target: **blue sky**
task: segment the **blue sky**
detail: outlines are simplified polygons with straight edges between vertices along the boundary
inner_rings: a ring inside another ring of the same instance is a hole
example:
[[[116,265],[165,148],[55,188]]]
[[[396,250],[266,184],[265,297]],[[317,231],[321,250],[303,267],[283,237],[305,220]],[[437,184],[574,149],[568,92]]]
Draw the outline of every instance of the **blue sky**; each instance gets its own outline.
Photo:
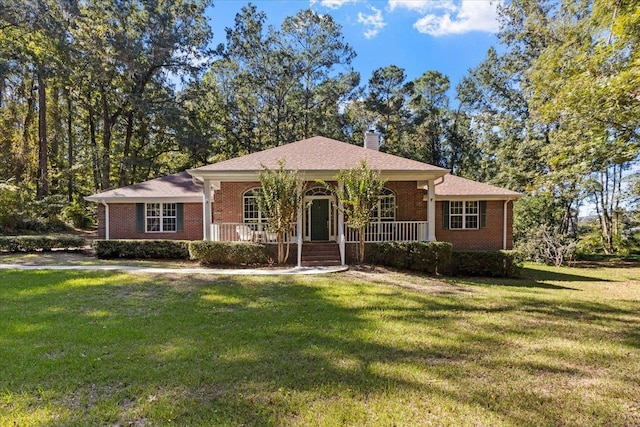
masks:
[[[498,28],[496,9],[498,1],[482,0],[255,0],[251,2],[267,14],[269,24],[279,27],[285,17],[294,15],[298,10],[310,8],[321,14],[330,14],[342,28],[345,39],[354,49],[358,55],[353,62],[353,66],[361,75],[361,83],[366,83],[375,69],[393,64],[405,69],[409,81],[429,70],[436,70],[449,76],[453,88],[467,72],[481,62],[490,46],[497,46],[496,32]],[[214,0],[214,7],[209,14],[214,33],[214,44],[222,43],[226,40],[224,28],[233,26],[234,17],[247,2],[239,0]]]

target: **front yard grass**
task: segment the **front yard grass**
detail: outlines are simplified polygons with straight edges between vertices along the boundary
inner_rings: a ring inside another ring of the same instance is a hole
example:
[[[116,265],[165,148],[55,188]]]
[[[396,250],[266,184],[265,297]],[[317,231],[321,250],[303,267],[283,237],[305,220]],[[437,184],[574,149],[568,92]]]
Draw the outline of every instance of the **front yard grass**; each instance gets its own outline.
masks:
[[[346,274],[311,277],[215,277],[43,271],[0,271],[0,425],[315,425],[560,426],[627,426],[640,425],[640,268],[556,268],[527,265],[523,279],[436,279],[400,273],[350,272]]]

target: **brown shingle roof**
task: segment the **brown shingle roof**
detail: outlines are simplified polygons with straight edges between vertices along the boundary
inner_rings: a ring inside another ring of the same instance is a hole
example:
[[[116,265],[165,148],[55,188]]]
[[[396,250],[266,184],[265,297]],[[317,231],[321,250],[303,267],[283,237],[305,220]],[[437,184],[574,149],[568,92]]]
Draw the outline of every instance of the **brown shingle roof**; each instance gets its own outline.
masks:
[[[478,182],[449,174],[443,177],[443,182],[436,181],[435,192],[437,198],[457,197],[502,198],[518,198],[523,196],[521,193],[495,186]]]
[[[364,158],[371,169],[383,171],[424,171],[446,173],[446,170],[435,166],[350,144],[320,136],[310,138],[232,159],[201,167],[190,171],[195,173],[204,172],[261,171],[263,165],[271,169],[277,168],[279,160],[285,158],[287,169],[296,169],[302,171],[337,171],[357,166]]]
[[[132,198],[151,198],[176,199],[185,199],[192,198],[196,200],[202,200],[202,187],[198,185],[194,184],[192,176],[185,171],[179,173],[154,179],[137,184],[115,189],[109,190],[86,197],[86,200],[99,202],[103,199],[110,202],[118,201],[118,199],[125,199],[121,201],[127,201]]]
[[[192,170],[193,175],[198,176],[200,171],[219,173],[242,171],[256,173],[262,170],[262,165],[276,169],[278,160],[286,158],[288,168],[304,171],[336,171],[356,166],[362,159],[366,160],[370,168],[385,171],[399,171],[407,174],[409,180],[413,173],[418,175],[430,172],[437,176],[443,175],[447,170],[435,166],[322,137],[314,137],[286,145],[217,163]],[[106,191],[86,197],[87,201],[126,202],[155,199],[181,201],[202,201],[202,186],[194,183],[192,175],[186,171],[133,185]],[[435,188],[437,198],[444,199],[449,197],[508,198],[522,197],[521,193],[447,174]],[[307,178],[313,179],[314,175]]]

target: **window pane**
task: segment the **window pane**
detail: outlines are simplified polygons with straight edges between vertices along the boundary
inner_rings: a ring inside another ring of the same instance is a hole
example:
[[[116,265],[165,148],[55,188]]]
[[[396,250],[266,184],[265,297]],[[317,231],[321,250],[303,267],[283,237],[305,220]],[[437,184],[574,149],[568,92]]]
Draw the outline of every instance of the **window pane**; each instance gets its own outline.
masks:
[[[177,227],[176,226],[177,222],[175,217],[167,217],[163,218],[163,231],[168,232],[172,231],[176,231]]]
[[[251,196],[245,196],[244,201],[244,222],[256,222],[259,218],[259,213],[257,203],[255,197]]]
[[[473,229],[474,228],[478,228],[478,217],[477,215],[474,215],[470,216],[466,216],[465,219],[465,228],[469,228]]]
[[[450,228],[453,229],[461,229],[463,224],[462,217],[461,215],[451,215],[450,218]]]
[[[385,196],[381,197],[380,202],[380,218],[388,220],[395,220],[395,196],[391,195],[389,196]]]
[[[463,213],[463,202],[459,201],[453,201],[451,202],[450,203],[450,215],[462,215]]]
[[[478,203],[477,201],[473,201],[471,202],[466,202],[465,208],[465,212],[468,216],[470,214],[474,215],[477,215],[478,211]]]
[[[175,203],[171,203],[167,204],[163,204],[163,216],[166,217],[176,217],[176,214],[177,208]]]
[[[146,216],[149,217],[160,217],[160,204],[158,203],[148,203],[147,205]]]
[[[147,223],[146,229],[147,227],[147,232],[156,232],[160,231],[160,218],[154,217],[149,217],[151,218],[147,218]]]

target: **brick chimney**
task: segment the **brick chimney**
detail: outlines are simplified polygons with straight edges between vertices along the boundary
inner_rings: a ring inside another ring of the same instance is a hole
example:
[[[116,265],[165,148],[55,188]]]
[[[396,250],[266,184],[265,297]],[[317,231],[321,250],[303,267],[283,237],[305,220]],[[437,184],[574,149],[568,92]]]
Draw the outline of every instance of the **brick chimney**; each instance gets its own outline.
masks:
[[[373,129],[370,129],[372,130],[368,130],[365,134],[364,143],[364,148],[379,151],[380,141],[380,134]]]

